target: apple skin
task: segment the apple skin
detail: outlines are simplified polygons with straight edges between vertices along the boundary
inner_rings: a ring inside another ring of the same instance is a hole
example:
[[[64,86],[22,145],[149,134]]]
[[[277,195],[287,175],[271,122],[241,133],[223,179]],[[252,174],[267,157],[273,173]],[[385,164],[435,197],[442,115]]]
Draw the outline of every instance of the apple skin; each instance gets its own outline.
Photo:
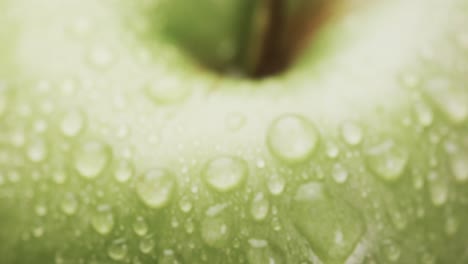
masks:
[[[0,20],[9,27],[0,27],[0,186],[0,254],[4,263],[390,263],[467,263],[468,228],[464,223],[468,218],[468,34],[466,30],[468,2],[464,0],[376,1],[372,3],[349,2],[343,15],[325,25],[289,72],[263,80],[250,81],[219,76],[201,68],[151,29],[156,17],[147,17],[145,1],[2,0],[0,4]]]

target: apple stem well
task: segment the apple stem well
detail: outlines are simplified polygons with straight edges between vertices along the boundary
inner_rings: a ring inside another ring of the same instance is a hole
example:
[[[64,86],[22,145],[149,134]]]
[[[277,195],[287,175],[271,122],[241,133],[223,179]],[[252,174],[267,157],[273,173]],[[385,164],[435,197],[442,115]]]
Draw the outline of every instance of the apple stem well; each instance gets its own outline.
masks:
[[[218,74],[229,76],[233,74],[253,79],[259,79],[278,75],[288,70],[301,53],[302,49],[311,41],[323,23],[328,20],[330,7],[335,1],[311,0],[230,0],[222,5],[217,5],[212,1],[204,0],[196,1],[196,5],[179,0],[170,1],[164,29],[168,39],[190,56],[198,63]]]

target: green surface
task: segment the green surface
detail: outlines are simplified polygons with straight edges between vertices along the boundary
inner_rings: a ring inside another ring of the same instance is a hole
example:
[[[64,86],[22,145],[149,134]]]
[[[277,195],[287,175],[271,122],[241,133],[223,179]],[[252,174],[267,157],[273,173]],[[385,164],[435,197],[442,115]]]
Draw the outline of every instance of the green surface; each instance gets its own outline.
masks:
[[[142,1],[1,0],[0,7],[0,262],[9,264],[50,263],[366,263],[467,263],[468,177],[468,2],[464,0],[375,1],[366,4],[350,1],[343,15],[324,25],[305,52],[287,74],[255,81],[224,78],[200,67],[166,40],[168,36],[155,34],[155,23],[164,20],[165,2]],[[204,13],[193,12],[194,28],[197,17]],[[173,21],[174,28],[187,29]]]

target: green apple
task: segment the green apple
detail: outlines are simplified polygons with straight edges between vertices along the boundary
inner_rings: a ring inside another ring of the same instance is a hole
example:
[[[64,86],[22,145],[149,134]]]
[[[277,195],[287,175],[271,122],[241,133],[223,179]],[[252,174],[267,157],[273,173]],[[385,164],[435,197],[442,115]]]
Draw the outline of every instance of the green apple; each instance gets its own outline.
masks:
[[[468,263],[468,252],[468,145],[468,0],[339,1],[331,5],[310,1],[288,1],[282,8],[274,7],[279,1],[85,0],[0,0],[0,263],[304,263]],[[284,17],[281,23],[269,18],[279,13]],[[278,63],[267,54],[283,56]]]

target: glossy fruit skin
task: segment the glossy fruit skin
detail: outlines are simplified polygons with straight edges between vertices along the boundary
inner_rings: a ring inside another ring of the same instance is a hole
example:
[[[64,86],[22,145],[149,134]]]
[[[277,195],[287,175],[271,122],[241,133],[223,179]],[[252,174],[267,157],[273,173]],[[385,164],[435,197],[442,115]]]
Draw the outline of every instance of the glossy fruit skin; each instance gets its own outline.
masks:
[[[0,254],[6,263],[258,263],[465,263],[468,230],[464,222],[468,217],[467,202],[468,126],[467,81],[466,0],[379,2],[362,9],[350,11],[351,20],[339,19],[325,28],[290,73],[262,81],[224,79],[201,70],[158,36],[148,38],[152,29],[139,23],[156,19],[144,17],[145,3],[49,0],[38,3],[26,0],[2,1],[1,18],[11,27],[1,28],[0,108]]]

